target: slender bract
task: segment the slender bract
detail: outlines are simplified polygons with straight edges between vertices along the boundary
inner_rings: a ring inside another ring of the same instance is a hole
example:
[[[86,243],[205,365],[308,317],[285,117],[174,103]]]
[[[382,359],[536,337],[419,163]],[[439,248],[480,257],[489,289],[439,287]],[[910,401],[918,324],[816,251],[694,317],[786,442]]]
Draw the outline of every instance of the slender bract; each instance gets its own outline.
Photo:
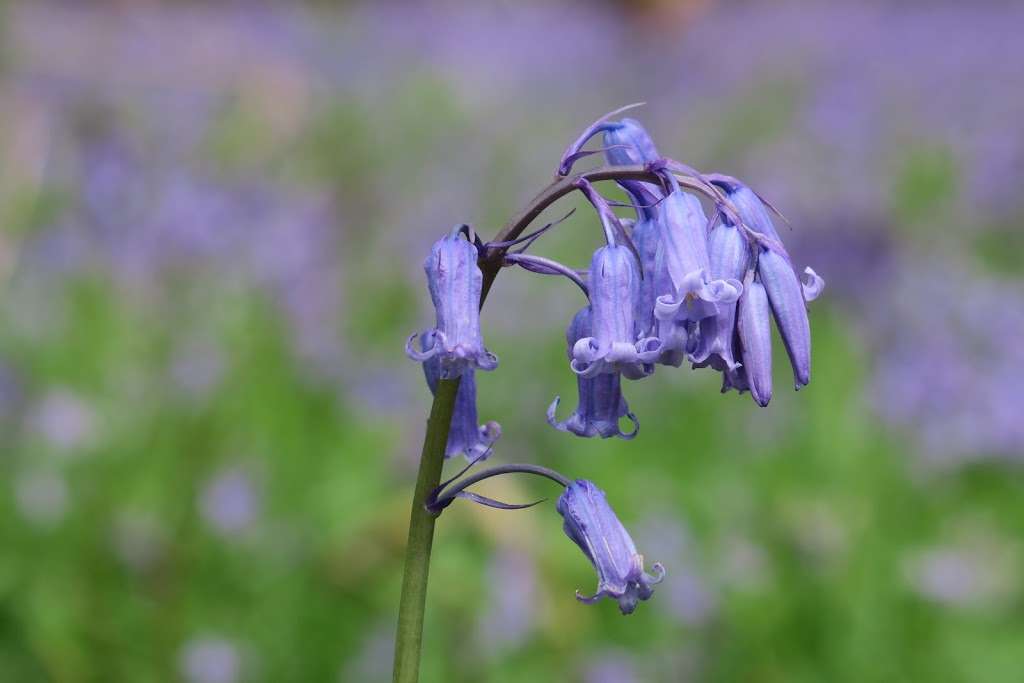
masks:
[[[654,576],[644,572],[643,558],[638,552],[631,537],[608,504],[604,492],[590,481],[580,479],[569,485],[558,501],[557,509],[564,519],[564,531],[581,549],[594,566],[598,576],[598,586],[595,595],[586,596],[577,591],[577,599],[589,604],[606,597],[616,600],[622,613],[629,614],[634,611],[639,601],[645,601],[653,595],[653,586],[661,582],[666,572],[660,564],[653,564]]]
[[[484,347],[479,320],[479,310],[482,287],[482,273],[477,264],[478,250],[468,239],[468,226],[456,226],[449,235],[436,242],[424,263],[430,293],[436,316],[436,328],[409,337],[406,346],[406,354],[414,360],[423,361],[436,357],[439,363],[441,380],[460,376],[469,369],[493,370],[497,365],[497,358]],[[420,351],[413,346],[416,336],[421,336]]]
[[[621,390],[621,379],[618,373],[601,373],[592,378],[577,377],[579,403],[577,408],[565,421],[559,422],[555,416],[560,399],[557,395],[547,411],[547,422],[557,429],[585,437],[599,436],[603,438],[617,437],[630,440],[638,433],[639,425],[636,417],[630,410]],[[566,332],[569,355],[572,359],[572,350],[577,341],[590,336],[591,315],[589,306],[580,310],[574,317]],[[633,422],[633,430],[627,433],[620,430],[619,419],[625,416]]]

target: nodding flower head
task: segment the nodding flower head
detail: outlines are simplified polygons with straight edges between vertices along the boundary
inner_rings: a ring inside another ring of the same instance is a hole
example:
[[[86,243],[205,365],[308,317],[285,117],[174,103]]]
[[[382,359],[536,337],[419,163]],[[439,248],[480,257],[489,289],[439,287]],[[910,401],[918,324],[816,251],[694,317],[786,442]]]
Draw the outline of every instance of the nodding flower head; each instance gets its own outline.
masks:
[[[619,373],[601,373],[592,378],[577,377],[579,403],[577,409],[563,423],[556,420],[556,411],[560,400],[557,396],[547,410],[547,420],[554,428],[584,437],[594,437],[609,438],[615,436],[625,439],[631,439],[638,433],[639,425],[636,417],[630,410],[621,390],[621,379]],[[566,332],[570,359],[576,342],[591,335],[591,314],[589,306],[580,310],[574,317]],[[620,429],[619,419],[627,416],[634,424],[632,432],[626,433]]]
[[[449,379],[459,376],[470,369],[493,370],[497,365],[497,358],[484,347],[479,320],[479,309],[482,284],[482,274],[477,264],[478,254],[476,246],[469,240],[469,227],[464,225],[455,227],[450,234],[435,243],[424,265],[429,289],[436,315],[436,327],[411,336],[406,343],[406,354],[414,360],[422,362],[437,357],[440,365],[440,378]],[[415,348],[414,343],[417,336],[421,336],[420,351]]]
[[[471,461],[484,460],[489,454],[494,443],[501,435],[501,426],[492,420],[484,424],[478,424],[475,372],[470,369],[463,372],[457,392],[444,457],[449,458],[461,454]],[[424,372],[428,386],[432,393],[436,392],[441,373],[441,363],[437,355],[423,362]]]
[[[588,283],[591,306],[591,335],[578,340],[573,347],[571,367],[579,376],[590,379],[601,373],[620,373],[631,380],[645,377],[654,371],[650,364],[660,355],[660,344],[657,339],[641,337],[634,317],[636,304],[640,294],[640,276],[635,255],[627,248],[613,243],[596,250],[591,263]]]
[[[629,614],[634,611],[639,601],[645,601],[653,595],[653,586],[661,582],[666,572],[660,564],[653,564],[654,576],[644,572],[643,558],[638,552],[631,537],[608,504],[604,492],[588,480],[577,480],[568,486],[558,501],[557,509],[564,519],[564,531],[581,549],[596,569],[598,577],[597,592],[592,596],[585,596],[577,591],[577,599],[590,605],[605,596],[617,600],[621,613]]]
[[[718,303],[731,303],[736,301],[742,290],[742,284],[736,279],[713,279],[707,244],[708,222],[698,199],[690,193],[683,192],[672,173],[665,171],[662,176],[670,192],[661,203],[660,240],[664,250],[665,265],[674,289],[670,294],[661,296],[656,300],[655,315],[659,320],[698,321],[718,314]]]
[[[736,207],[750,237],[756,244],[750,245],[755,253],[757,278],[763,288],[792,366],[796,389],[809,384],[811,356],[811,339],[806,303],[820,295],[825,283],[811,268],[804,269],[808,280],[801,282],[783,245],[763,200],[750,189],[734,178],[717,174],[710,177],[714,183],[726,191],[729,199]]]

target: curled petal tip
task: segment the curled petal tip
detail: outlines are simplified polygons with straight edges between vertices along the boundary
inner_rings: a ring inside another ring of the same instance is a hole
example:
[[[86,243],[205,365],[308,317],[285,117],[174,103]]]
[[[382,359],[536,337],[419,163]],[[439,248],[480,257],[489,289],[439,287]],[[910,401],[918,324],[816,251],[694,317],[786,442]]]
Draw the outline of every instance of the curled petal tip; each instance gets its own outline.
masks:
[[[633,423],[633,428],[631,432],[625,433],[620,430],[619,429],[618,436],[625,440],[631,440],[637,436],[640,427],[638,419],[635,414],[631,412],[627,412],[626,417]]]
[[[825,281],[810,267],[806,267],[803,272],[807,277],[801,283],[804,298],[806,302],[812,301],[819,297],[825,286]]]
[[[577,589],[575,593],[575,596],[577,600],[585,604],[593,604],[599,601],[603,597],[603,593],[599,592],[591,596],[587,596]]]
[[[405,347],[406,356],[417,362],[423,362],[435,356],[441,349],[434,335],[430,335],[429,339],[434,342],[429,348],[426,348],[422,351],[417,350],[414,343],[417,338],[421,338],[421,344],[426,346],[430,330],[414,333],[408,337]]]

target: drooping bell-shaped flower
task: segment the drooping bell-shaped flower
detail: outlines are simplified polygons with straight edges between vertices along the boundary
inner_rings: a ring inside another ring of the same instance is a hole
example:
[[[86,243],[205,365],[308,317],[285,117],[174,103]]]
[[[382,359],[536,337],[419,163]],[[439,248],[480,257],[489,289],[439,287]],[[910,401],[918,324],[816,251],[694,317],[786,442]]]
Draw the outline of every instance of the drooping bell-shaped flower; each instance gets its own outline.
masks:
[[[640,292],[641,276],[639,254],[619,220],[603,197],[585,180],[578,180],[577,186],[597,210],[603,226],[607,244],[594,252],[588,274],[588,294],[591,304],[591,335],[578,340],[573,348],[571,366],[574,372],[587,379],[603,373],[620,373],[628,379],[638,379],[653,373],[653,362],[660,354],[660,343],[657,338],[644,336],[635,318]]]
[[[462,454],[470,461],[485,460],[494,443],[501,435],[501,427],[496,421],[490,421],[484,424],[478,424],[477,397],[475,371],[471,369],[463,371],[456,397],[444,457],[449,458]],[[423,368],[427,383],[432,395],[436,391],[441,372],[440,358],[436,355],[423,362]]]
[[[699,339],[690,359],[697,367],[709,365],[721,371],[737,369],[738,361],[735,356],[733,347],[737,302],[722,302],[717,304],[717,314],[699,321]],[[747,242],[740,229],[724,219],[712,232],[709,241],[710,276],[716,280],[741,281],[750,266],[750,252]]]
[[[742,284],[737,279],[713,279],[710,272],[711,267],[707,243],[707,220],[699,200],[692,194],[683,192],[674,176],[666,171],[661,174],[670,192],[661,203],[660,237],[664,250],[665,265],[674,287],[673,293],[656,299],[655,314],[659,320],[699,321],[717,314],[717,303],[731,303],[736,301],[742,290]]]
[[[471,369],[492,370],[497,366],[497,358],[484,347],[479,320],[479,310],[482,285],[482,274],[477,264],[478,250],[468,238],[468,226],[456,226],[450,234],[435,243],[424,264],[429,289],[436,315],[436,328],[410,336],[406,344],[406,354],[414,360],[422,362],[437,357],[440,368],[440,379],[452,379]],[[414,347],[416,336],[421,336],[420,351]]]
[[[809,280],[801,282],[783,245],[763,200],[741,182],[728,176],[714,175],[711,180],[724,190],[757,244],[752,246],[756,253],[758,279],[763,287],[792,366],[796,389],[808,384],[810,376],[811,350],[810,326],[807,314],[806,303],[819,295],[825,283],[811,268],[804,269]]]
[[[581,601],[590,604],[606,597],[616,600],[622,613],[629,614],[634,611],[639,601],[648,600],[653,594],[653,586],[661,582],[666,572],[660,564],[653,564],[654,576],[644,572],[643,557],[638,552],[631,537],[608,504],[604,492],[588,480],[577,480],[569,485],[558,500],[557,509],[564,519],[564,531],[581,549],[597,570],[598,586],[595,595],[585,597],[577,590],[577,598]]]
[[[634,316],[639,295],[640,275],[635,256],[626,246],[609,244],[595,251],[589,271],[588,285],[591,304],[591,336],[579,339],[573,347],[571,369],[580,376],[588,379],[604,373],[619,373],[630,379],[638,379],[653,373],[652,363],[660,353],[660,344],[656,338],[641,337]]]
[[[547,422],[557,429],[585,437],[609,438],[615,436],[625,439],[631,439],[638,433],[639,425],[636,417],[630,410],[621,390],[621,378],[618,373],[603,373],[590,378],[577,376],[579,403],[577,409],[563,422],[556,421],[556,413],[560,400],[557,396],[547,410]],[[591,335],[591,313],[589,306],[580,310],[574,317],[567,330],[566,335],[570,360],[576,342]],[[625,416],[633,422],[634,428],[629,434],[622,431],[618,421]]]

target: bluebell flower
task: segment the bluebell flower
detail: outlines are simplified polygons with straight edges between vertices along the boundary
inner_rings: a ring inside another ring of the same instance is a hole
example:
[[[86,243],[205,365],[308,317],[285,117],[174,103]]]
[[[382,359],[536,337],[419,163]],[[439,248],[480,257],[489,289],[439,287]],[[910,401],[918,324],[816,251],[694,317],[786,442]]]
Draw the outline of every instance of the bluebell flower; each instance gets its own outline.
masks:
[[[628,379],[638,379],[653,373],[653,362],[661,352],[658,338],[644,336],[644,331],[638,326],[635,316],[640,294],[641,275],[639,253],[607,201],[583,178],[575,183],[596,209],[602,223],[607,244],[594,252],[588,275],[588,295],[591,305],[591,335],[578,340],[572,349],[571,367],[576,374],[588,379],[603,373],[620,373]]]
[[[718,311],[715,315],[699,321],[699,339],[690,359],[698,368],[708,364],[721,371],[734,371],[738,366],[733,347],[737,308],[736,302],[722,302],[717,304]],[[710,271],[712,278],[728,281],[741,281],[750,267],[750,252],[747,242],[740,229],[724,219],[711,233],[709,248]]]
[[[683,192],[674,176],[665,170],[663,177],[669,192],[661,204],[660,236],[664,251],[665,264],[674,289],[673,293],[657,298],[655,306],[655,316],[660,320],[676,320],[682,322],[696,322],[718,314],[718,303],[734,303],[742,292],[742,284],[736,279],[712,279],[707,240],[708,222],[699,200],[692,194]]]
[[[610,244],[595,251],[589,272],[588,285],[591,304],[591,336],[579,339],[573,347],[571,367],[576,374],[588,379],[603,373],[619,373],[630,379],[638,379],[653,373],[652,363],[660,354],[660,344],[656,338],[642,336],[634,318],[636,303],[639,297],[640,276],[635,255],[625,246]]]
[[[750,246],[755,251],[757,279],[763,288],[792,366],[796,389],[808,384],[810,376],[811,337],[806,303],[820,295],[825,283],[810,267],[805,269],[807,280],[801,283],[770,216],[763,200],[750,189],[734,178],[717,174],[710,177],[712,181],[724,190],[732,203],[737,209],[751,239],[756,243]],[[760,307],[751,306],[750,311]],[[770,389],[765,400],[770,397]]]
[[[643,557],[638,552],[631,537],[608,504],[604,492],[588,480],[577,480],[569,484],[557,502],[557,509],[564,519],[564,531],[580,548],[595,567],[598,577],[597,593],[586,597],[577,590],[577,600],[590,604],[604,597],[615,599],[622,614],[631,614],[639,602],[649,599],[653,594],[653,586],[661,582],[666,572],[660,564],[653,564],[654,576],[644,572]]]
[[[463,372],[456,396],[444,457],[449,458],[461,454],[471,461],[486,459],[494,443],[501,435],[501,428],[497,422],[491,421],[484,424],[478,424],[477,399],[475,372],[471,369]],[[441,372],[441,363],[437,355],[422,363],[427,383],[432,393],[435,393]]]
[[[484,347],[479,320],[479,309],[482,284],[482,274],[477,264],[478,256],[477,248],[468,240],[468,226],[456,226],[450,234],[435,243],[424,265],[430,292],[436,315],[436,328],[410,336],[406,344],[406,354],[414,360],[422,362],[437,357],[440,365],[440,379],[450,379],[459,376],[470,369],[493,370],[497,365],[497,358]],[[421,337],[419,351],[413,346],[417,336]]]
[[[557,429],[585,437],[609,438],[615,436],[625,439],[632,439],[638,433],[639,425],[636,417],[630,410],[621,390],[621,376],[617,373],[601,373],[592,378],[577,377],[579,405],[566,421],[557,422],[556,413],[560,400],[557,396],[548,408],[546,421]],[[591,335],[591,314],[589,306],[580,310],[574,317],[566,332],[570,360],[576,342]],[[625,416],[633,422],[634,428],[627,434],[619,428],[619,419]]]

